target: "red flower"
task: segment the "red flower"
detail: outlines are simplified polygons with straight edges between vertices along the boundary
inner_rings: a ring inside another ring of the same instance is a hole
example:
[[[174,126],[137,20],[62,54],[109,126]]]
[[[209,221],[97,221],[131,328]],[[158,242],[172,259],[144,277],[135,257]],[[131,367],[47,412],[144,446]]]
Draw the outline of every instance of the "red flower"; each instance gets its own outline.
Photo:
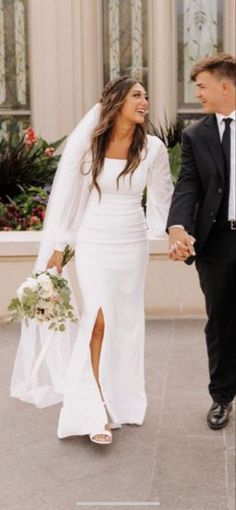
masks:
[[[45,215],[45,210],[40,207],[35,207],[37,208],[33,208],[32,212],[32,216],[37,216],[42,221],[44,219]]]
[[[47,147],[44,152],[44,153],[48,158],[52,157],[53,154],[55,149],[52,147]]]
[[[24,130],[25,135],[24,140],[27,146],[30,147],[35,143],[37,142],[37,137],[33,128],[30,127]]]
[[[1,229],[4,231],[10,231],[11,229],[12,228],[6,226]]]
[[[34,225],[40,222],[40,220],[37,216],[33,216],[33,215],[31,216],[29,221],[30,225]]]

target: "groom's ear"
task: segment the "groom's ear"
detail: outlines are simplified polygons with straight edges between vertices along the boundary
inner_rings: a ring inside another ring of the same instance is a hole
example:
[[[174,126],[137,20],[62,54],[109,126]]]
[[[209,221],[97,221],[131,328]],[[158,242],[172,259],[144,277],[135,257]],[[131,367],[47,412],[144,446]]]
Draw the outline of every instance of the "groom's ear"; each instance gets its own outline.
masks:
[[[231,80],[223,79],[221,82],[221,86],[222,94],[225,96],[229,94],[234,89],[235,89],[234,85]]]

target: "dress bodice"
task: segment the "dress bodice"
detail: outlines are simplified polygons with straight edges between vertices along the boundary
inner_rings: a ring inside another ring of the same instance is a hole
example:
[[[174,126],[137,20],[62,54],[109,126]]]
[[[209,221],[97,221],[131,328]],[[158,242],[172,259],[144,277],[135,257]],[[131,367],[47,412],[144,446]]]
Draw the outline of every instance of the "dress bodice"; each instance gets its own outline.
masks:
[[[117,159],[105,158],[104,163],[103,169],[98,178],[98,183],[101,189],[101,192],[108,193],[131,195],[135,195],[138,197],[142,196],[142,193],[147,183],[147,172],[145,167],[141,162],[132,175],[132,177],[130,173],[126,176],[122,176],[119,180],[119,186],[117,189],[117,178],[124,168],[126,164],[126,160],[121,159]]]
[[[129,174],[119,179],[119,185],[117,188],[117,178],[122,171],[126,162],[126,160],[105,158],[103,170],[98,178],[98,183],[101,190],[101,198],[95,187],[91,191],[88,198],[83,219],[79,229],[78,238],[81,241],[116,242],[132,242],[147,239],[147,227],[143,209],[141,205],[142,194],[147,182],[147,173],[143,168],[141,162],[132,176]]]

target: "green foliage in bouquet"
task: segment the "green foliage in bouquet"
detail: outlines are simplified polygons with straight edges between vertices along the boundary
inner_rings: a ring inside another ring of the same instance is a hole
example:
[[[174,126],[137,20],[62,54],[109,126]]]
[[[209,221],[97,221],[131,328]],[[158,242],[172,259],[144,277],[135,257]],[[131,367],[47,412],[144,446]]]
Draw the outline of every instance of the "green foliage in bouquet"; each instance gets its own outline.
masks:
[[[7,129],[0,141],[0,196],[3,202],[9,201],[9,197],[12,198],[22,192],[22,188],[26,191],[30,186],[43,187],[47,184],[51,184],[61,155],[54,155],[54,153],[66,137],[49,144],[42,137],[37,137],[33,129],[30,127],[20,132],[16,122],[10,120],[8,124]]]
[[[66,245],[65,249],[63,253],[62,267],[63,267],[73,258],[75,254],[75,250],[72,250],[69,245]]]

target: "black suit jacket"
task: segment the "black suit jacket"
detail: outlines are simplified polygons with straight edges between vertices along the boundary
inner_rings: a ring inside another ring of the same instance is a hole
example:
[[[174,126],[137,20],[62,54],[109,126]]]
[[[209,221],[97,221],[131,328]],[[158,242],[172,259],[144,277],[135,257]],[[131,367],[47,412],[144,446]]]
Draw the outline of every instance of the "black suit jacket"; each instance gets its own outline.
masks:
[[[200,253],[208,237],[215,220],[220,207],[224,192],[225,184],[223,154],[221,146],[217,121],[215,114],[211,114],[206,116],[183,131],[182,146],[182,158],[180,174],[173,196],[167,223],[167,229],[172,225],[179,224],[183,225],[189,233],[193,234],[196,239],[195,249],[197,255]],[[186,261],[189,265],[195,259],[191,257]]]

